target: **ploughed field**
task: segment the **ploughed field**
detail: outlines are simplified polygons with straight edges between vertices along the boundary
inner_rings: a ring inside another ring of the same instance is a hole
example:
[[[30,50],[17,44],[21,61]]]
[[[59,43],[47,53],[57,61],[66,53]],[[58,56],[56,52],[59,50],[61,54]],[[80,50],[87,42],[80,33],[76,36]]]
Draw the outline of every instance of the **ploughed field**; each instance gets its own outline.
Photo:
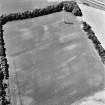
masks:
[[[59,12],[61,13],[55,13],[48,16],[45,16],[38,18],[22,21],[8,23],[5,27],[4,37],[5,39],[7,51],[7,55],[9,60],[10,68],[10,74],[11,76],[10,80],[11,92],[14,85],[18,83],[14,81],[13,75],[16,69],[16,72],[19,84],[18,89],[19,87],[20,91],[24,105],[33,105],[31,104],[38,105],[69,105],[78,100],[84,97],[94,93],[104,88],[104,74],[105,76],[104,70],[105,72],[104,67],[98,55],[94,50],[93,46],[89,42],[87,38],[86,33],[83,32],[80,26],[81,26],[81,22],[76,19],[77,18],[70,13]],[[66,24],[64,21],[64,16],[65,14],[65,18]],[[27,103],[27,100],[31,100],[30,102],[28,101]],[[12,96],[13,98],[13,93]]]

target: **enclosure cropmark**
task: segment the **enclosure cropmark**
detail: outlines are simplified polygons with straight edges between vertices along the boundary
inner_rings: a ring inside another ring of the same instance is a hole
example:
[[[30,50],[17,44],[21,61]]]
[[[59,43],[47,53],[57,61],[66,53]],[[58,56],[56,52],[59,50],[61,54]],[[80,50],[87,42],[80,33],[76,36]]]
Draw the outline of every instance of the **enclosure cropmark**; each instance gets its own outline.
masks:
[[[0,17],[0,104],[2,105],[6,105],[11,104],[11,102],[9,94],[9,92],[5,90],[7,89],[8,91],[9,85],[9,81],[8,83],[9,77],[9,65],[7,61],[5,47],[5,43],[3,37],[3,25],[4,25],[9,22],[20,20],[30,19],[32,18],[48,15],[54,13],[63,11],[70,12],[74,15],[77,16],[82,16],[82,13],[79,7],[75,1],[64,1],[62,2],[61,2],[57,4],[48,6],[44,8],[36,9],[31,11],[27,11],[15,13],[5,14]],[[88,33],[89,39],[93,40],[93,42],[95,45],[95,46],[98,50],[99,54],[102,58],[103,63],[105,60],[103,59],[105,56],[105,51],[100,44],[100,43],[96,37],[95,36],[94,32],[92,31],[90,26],[85,22],[83,22],[83,27],[84,31]]]

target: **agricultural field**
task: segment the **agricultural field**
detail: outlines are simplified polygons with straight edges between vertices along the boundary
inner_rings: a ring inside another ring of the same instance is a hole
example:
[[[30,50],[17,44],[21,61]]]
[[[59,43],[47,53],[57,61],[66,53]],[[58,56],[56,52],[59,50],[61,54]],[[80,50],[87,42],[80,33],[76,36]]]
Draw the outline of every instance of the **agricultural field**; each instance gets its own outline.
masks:
[[[90,105],[88,100],[93,100],[93,97],[98,100],[99,98],[104,99],[104,92],[103,92],[105,84],[105,67],[102,62],[92,42],[88,39],[86,34],[83,30],[81,24],[82,17],[77,18],[73,14],[62,11],[63,12],[55,13],[50,15],[27,20],[13,22],[9,23],[4,26],[4,35],[6,50],[8,61],[10,65],[10,95],[13,103],[17,105],[75,105],[85,105],[86,103],[80,101],[87,101],[87,104]],[[11,0],[7,4],[1,0],[8,9],[3,8],[2,11],[5,12],[14,12],[19,9],[24,10],[28,9],[32,9],[36,6],[26,0],[26,7],[23,6],[22,1],[19,1],[20,5],[16,7],[17,2]],[[35,3],[40,5],[39,1],[35,0]],[[98,105],[95,101],[92,105]],[[42,6],[47,5],[44,1]],[[10,4],[14,2],[15,5]],[[14,6],[15,7],[11,7],[11,5]]]
[[[68,105],[82,98],[102,89],[104,84],[104,67],[98,55],[93,49],[90,45],[85,34],[82,30],[80,26],[82,24],[76,18],[76,17],[69,13],[70,14],[62,12],[61,13],[57,13],[44,17],[43,17],[36,19],[28,20],[20,22],[16,22],[8,23],[5,27],[5,38],[7,49],[7,54],[9,57],[11,63],[10,64],[11,76],[15,73],[14,69],[15,70],[18,78],[20,93],[23,98],[27,96],[28,97],[34,100],[34,102],[40,105],[42,105],[42,103],[46,105],[55,105],[53,104],[63,105],[66,101]],[[72,24],[64,24],[64,18],[61,18],[65,15],[67,15],[67,18],[65,18],[65,22],[66,20]],[[14,80],[13,79],[14,83],[15,84],[16,84]],[[10,84],[12,85],[13,82]],[[54,18],[49,18],[52,17]]]

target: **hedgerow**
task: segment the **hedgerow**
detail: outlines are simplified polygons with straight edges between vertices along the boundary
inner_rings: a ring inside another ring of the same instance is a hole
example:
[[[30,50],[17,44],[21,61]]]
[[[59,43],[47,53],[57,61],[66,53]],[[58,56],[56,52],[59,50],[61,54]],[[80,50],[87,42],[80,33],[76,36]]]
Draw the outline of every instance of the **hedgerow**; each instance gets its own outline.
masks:
[[[85,22],[81,23],[83,24],[83,29],[87,34],[88,38],[92,41],[98,53],[101,58],[102,61],[105,65],[105,50],[102,46],[101,43],[96,36],[92,29],[90,25]]]

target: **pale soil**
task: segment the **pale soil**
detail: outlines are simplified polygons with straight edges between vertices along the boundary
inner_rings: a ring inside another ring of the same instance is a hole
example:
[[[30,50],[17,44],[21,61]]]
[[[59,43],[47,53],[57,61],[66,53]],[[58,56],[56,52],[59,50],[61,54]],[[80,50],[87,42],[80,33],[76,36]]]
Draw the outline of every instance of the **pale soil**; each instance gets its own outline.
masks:
[[[101,91],[96,93],[92,96],[90,96],[80,100],[80,101],[74,103],[71,105],[105,105],[105,90],[103,90]]]

